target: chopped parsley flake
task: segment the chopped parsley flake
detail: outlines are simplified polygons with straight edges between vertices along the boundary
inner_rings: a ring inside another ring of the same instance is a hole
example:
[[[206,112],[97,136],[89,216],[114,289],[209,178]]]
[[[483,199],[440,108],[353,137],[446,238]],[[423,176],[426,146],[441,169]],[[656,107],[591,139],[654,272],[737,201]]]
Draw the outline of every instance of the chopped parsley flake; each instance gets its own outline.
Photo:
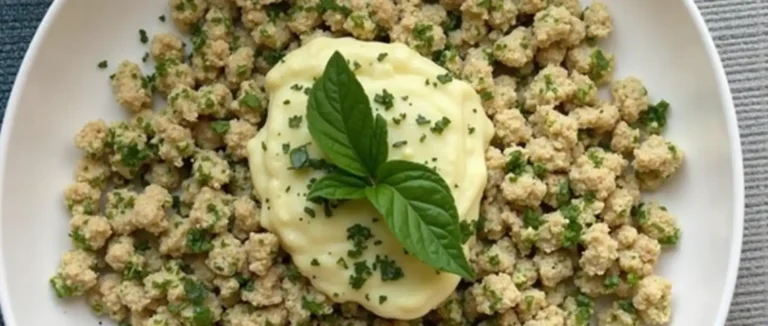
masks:
[[[603,163],[603,157],[599,155],[599,153],[595,150],[590,150],[587,152],[587,156],[589,159],[593,164],[595,168],[601,168]]]
[[[392,117],[392,121],[397,125],[399,125],[406,117],[406,113],[402,113],[397,117]]]
[[[605,74],[610,68],[611,63],[605,56],[601,49],[595,49],[590,56],[590,62],[591,60],[590,68],[587,74],[591,79],[597,81],[603,78]]]
[[[538,163],[534,163],[532,168],[533,170],[534,175],[540,179],[543,179],[548,175],[549,171],[545,165]]]
[[[388,297],[384,295],[380,295],[378,300],[379,304],[383,304],[384,303],[387,301]]]
[[[296,115],[291,117],[290,117],[288,121],[289,127],[293,129],[299,128],[302,122],[303,117],[300,115]]]
[[[449,73],[444,73],[446,74],[438,75],[437,75],[436,79],[442,84],[446,84],[451,82],[452,80],[453,82],[453,76]]]
[[[422,144],[425,140],[427,136],[425,135],[427,134],[422,134],[420,138],[419,139],[419,140]]]
[[[144,44],[146,44],[149,40],[147,33],[144,29],[139,29],[140,42]]]
[[[440,135],[448,126],[451,122],[451,120],[446,117],[442,117],[441,119],[435,122],[435,124],[429,129],[434,133]]]
[[[417,126],[418,125],[426,125],[431,123],[431,120],[428,119],[420,114],[419,114],[416,119]]]
[[[641,278],[636,274],[632,273],[628,273],[626,277],[626,279],[627,283],[633,286],[638,284]]]
[[[158,17],[159,21],[164,22],[166,21],[166,17],[165,15],[161,15]]]
[[[405,140],[401,140],[403,141],[398,141],[392,144],[392,147],[395,148],[399,148],[404,146],[407,145],[408,142]]]
[[[492,92],[487,90],[485,91],[484,91],[479,94],[482,101],[488,101],[494,99],[494,96]]]
[[[523,215],[523,222],[526,227],[530,227],[536,230],[544,223],[542,219],[542,214],[530,208],[527,208]]]
[[[210,123],[210,127],[215,133],[219,135],[223,135],[227,133],[230,129],[230,125],[229,121],[223,120],[218,120]]]
[[[431,50],[432,46],[434,42],[433,29],[433,24],[419,22],[413,27],[412,34],[415,40],[416,40],[421,44],[417,44],[416,47],[425,50]]]
[[[377,56],[377,60],[378,62],[382,62],[388,55],[388,53],[384,52],[382,53],[381,53]]]
[[[675,245],[678,243],[680,236],[681,233],[679,228],[675,228],[672,232],[672,234],[664,236],[658,239],[658,242],[663,245]]]
[[[608,275],[604,280],[603,284],[606,288],[610,290],[615,289],[619,285],[621,280],[620,279],[618,275]]]
[[[381,280],[384,282],[393,281],[401,279],[404,275],[402,268],[393,260],[388,258],[388,256],[381,256],[377,255],[375,261],[373,265],[374,270],[379,270],[381,274]]]
[[[460,222],[461,239],[461,243],[463,244],[467,242],[471,237],[475,235],[477,224],[476,222],[464,220]]]
[[[312,208],[308,207],[304,207],[304,209],[303,209],[306,214],[312,218],[315,218],[316,215],[314,210]]]
[[[526,163],[526,159],[521,151],[517,150],[510,153],[506,165],[506,172],[518,176],[522,174],[524,170]]]
[[[319,261],[315,258],[313,258],[310,263],[312,267],[313,266],[318,266],[320,265]]]
[[[653,105],[649,105],[647,110],[641,113],[639,118],[639,122],[645,129],[648,133],[653,134],[659,134],[663,130],[666,125],[667,121],[667,113],[669,109],[669,103],[664,100],[660,100],[657,104]]]
[[[355,224],[348,228],[347,229],[347,239],[353,243],[353,249],[348,251],[348,256],[351,258],[357,258],[361,257],[363,252],[367,247],[366,242],[373,238],[370,228],[364,226],[360,224]]]
[[[238,102],[239,104],[244,105],[245,105],[250,108],[256,110],[262,109],[263,107],[262,101],[260,97],[254,94],[245,94]]]
[[[104,69],[108,67],[108,63],[107,60],[103,60],[101,61],[97,64],[97,68]]]
[[[634,315],[635,313],[635,309],[631,301],[629,300],[620,300],[622,301],[617,301],[616,303],[619,308],[620,309],[630,314]]]
[[[374,102],[379,104],[383,106],[385,110],[387,110],[391,109],[394,105],[394,98],[393,94],[389,92],[385,89],[383,89],[381,94],[375,94],[374,98]]]
[[[349,283],[352,288],[356,290],[360,289],[368,279],[372,276],[372,272],[366,261],[359,261],[354,264],[354,274],[349,276]]]
[[[301,146],[292,149],[289,153],[290,160],[292,169],[298,169],[306,167],[309,163],[309,155],[307,151],[306,146]]]
[[[648,221],[647,213],[644,208],[644,202],[643,204],[642,202],[637,205],[632,207],[630,214],[631,216],[638,224],[643,225],[647,223]]]
[[[305,309],[314,315],[321,315],[325,313],[324,308],[322,304],[309,299],[305,296],[303,296],[302,299],[302,308]]]

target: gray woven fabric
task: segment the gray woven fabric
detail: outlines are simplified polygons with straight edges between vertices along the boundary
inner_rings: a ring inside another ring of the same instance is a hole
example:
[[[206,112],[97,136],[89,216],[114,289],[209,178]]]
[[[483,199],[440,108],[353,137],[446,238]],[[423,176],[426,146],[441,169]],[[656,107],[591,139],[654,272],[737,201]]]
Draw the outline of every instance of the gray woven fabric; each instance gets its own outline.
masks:
[[[696,0],[712,34],[724,65],[733,95],[738,117],[743,149],[746,186],[746,216],[742,257],[738,281],[727,324],[737,326],[768,326],[768,13],[768,0]],[[0,116],[2,116],[10,90],[21,60],[32,37],[51,0],[0,0]]]

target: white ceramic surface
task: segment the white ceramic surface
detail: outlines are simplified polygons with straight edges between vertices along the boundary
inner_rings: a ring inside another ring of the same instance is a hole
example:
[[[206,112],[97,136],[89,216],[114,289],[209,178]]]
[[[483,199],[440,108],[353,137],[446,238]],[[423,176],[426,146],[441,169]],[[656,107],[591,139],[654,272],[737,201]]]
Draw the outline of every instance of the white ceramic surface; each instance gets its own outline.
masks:
[[[97,325],[97,321],[80,299],[69,302],[57,300],[48,282],[58,263],[59,256],[69,247],[67,217],[61,191],[72,181],[73,169],[80,154],[73,145],[73,136],[86,121],[96,118],[111,120],[122,118],[124,112],[114,101],[108,85],[108,76],[119,60],[126,57],[138,62],[146,50],[138,40],[138,29],[143,28],[152,33],[171,29],[171,23],[160,23],[156,17],[169,14],[166,0],[60,0],[55,2],[43,21],[24,60],[11,96],[0,138],[0,298],[7,326],[65,325]],[[743,213],[743,180],[741,155],[735,115],[724,73],[706,28],[692,1],[678,0],[608,1],[616,29],[607,45],[618,57],[616,77],[636,75],[644,81],[654,101],[665,98],[672,106],[667,135],[687,152],[687,160],[681,174],[654,196],[679,217],[683,235],[679,247],[664,255],[659,272],[673,281],[673,325],[722,325],[726,317],[735,281],[741,244]],[[98,70],[95,64],[104,59],[109,59],[110,70]]]

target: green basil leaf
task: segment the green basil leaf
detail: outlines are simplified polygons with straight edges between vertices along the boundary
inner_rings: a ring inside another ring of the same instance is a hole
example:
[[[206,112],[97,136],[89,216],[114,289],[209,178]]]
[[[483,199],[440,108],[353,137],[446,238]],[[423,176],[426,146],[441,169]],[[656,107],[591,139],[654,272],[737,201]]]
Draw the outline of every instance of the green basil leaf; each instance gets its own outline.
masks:
[[[321,178],[313,184],[308,194],[308,199],[310,200],[321,198],[334,200],[357,199],[365,198],[365,188],[369,185],[358,177],[338,172],[331,172]]]
[[[431,267],[470,279],[474,278],[473,271],[468,263],[461,245],[461,234],[456,207],[448,185],[435,171],[421,164],[399,160],[385,162],[379,169],[377,186],[366,188],[366,195],[373,205],[383,216],[389,228],[406,250]]]
[[[374,119],[369,100],[362,86],[348,66],[347,62],[339,52],[335,52],[328,62],[322,75],[312,86],[307,107],[307,120],[309,132],[317,145],[323,152],[329,161],[350,173],[360,176],[374,176],[379,165],[386,161],[388,154],[387,134],[386,123],[383,117],[378,116]]]

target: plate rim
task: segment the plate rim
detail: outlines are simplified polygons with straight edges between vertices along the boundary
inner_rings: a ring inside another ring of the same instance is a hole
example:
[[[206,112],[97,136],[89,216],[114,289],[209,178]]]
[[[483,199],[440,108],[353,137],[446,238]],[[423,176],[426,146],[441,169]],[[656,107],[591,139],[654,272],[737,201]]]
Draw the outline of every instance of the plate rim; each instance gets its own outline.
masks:
[[[707,54],[714,69],[717,85],[722,95],[721,107],[725,116],[726,128],[728,132],[730,145],[733,150],[731,154],[733,198],[734,205],[733,209],[732,236],[728,267],[720,304],[714,325],[724,325],[728,316],[735,289],[740,263],[743,240],[745,196],[744,191],[744,176],[741,140],[735,106],[725,70],[720,56],[715,45],[714,40],[698,7],[693,0],[685,0],[684,4],[694,22],[697,31],[704,44]]]
[[[721,107],[723,112],[730,145],[733,150],[731,154],[733,198],[732,228],[730,252],[725,283],[714,325],[725,325],[735,289],[740,263],[743,237],[745,197],[743,161],[740,135],[735,107],[723,64],[711,34],[699,9],[693,0],[684,0],[684,5],[693,21],[699,36],[703,43],[711,65],[714,70],[717,85],[722,96]],[[51,4],[35,32],[18,71],[7,103],[3,122],[4,126],[0,132],[0,171],[4,171],[7,163],[7,150],[10,139],[10,131],[17,112],[21,90],[26,83],[31,67],[37,56],[42,42],[48,34],[54,20],[59,15],[62,7],[70,0],[56,0]],[[10,296],[7,287],[5,259],[0,250],[0,307],[6,326],[18,326],[14,312],[11,308]],[[2,225],[2,196],[0,196],[0,228]],[[5,174],[0,172],[0,186],[5,182]],[[2,232],[0,232],[0,243],[2,243]]]

